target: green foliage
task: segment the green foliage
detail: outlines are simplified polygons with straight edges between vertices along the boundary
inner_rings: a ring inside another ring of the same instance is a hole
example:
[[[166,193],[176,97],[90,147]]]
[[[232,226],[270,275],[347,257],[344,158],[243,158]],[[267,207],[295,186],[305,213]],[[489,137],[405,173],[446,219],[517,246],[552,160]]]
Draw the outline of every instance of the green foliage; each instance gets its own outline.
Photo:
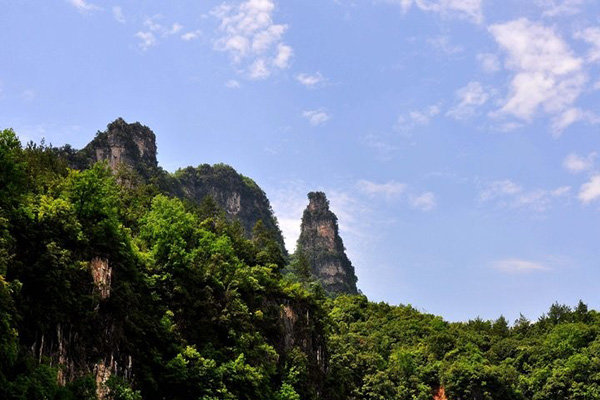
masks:
[[[5,217],[17,206],[26,188],[26,175],[25,173],[26,165],[23,161],[23,154],[20,142],[15,134],[10,128],[6,130],[0,130],[0,218]]]
[[[600,315],[581,302],[574,308],[556,303],[535,323],[522,316],[512,325],[502,316],[492,322],[476,319],[462,323],[450,323],[409,306],[369,302],[365,296],[327,297],[310,272],[310,263],[300,248],[288,265],[273,227],[259,220],[248,239],[248,228],[240,221],[229,221],[212,196],[175,198],[161,192],[164,175],[142,178],[138,171],[120,170],[115,174],[102,162],[82,171],[68,170],[64,157],[73,151],[29,144],[24,150],[12,130],[0,131],[0,399],[95,399],[97,387],[94,373],[104,364],[113,374],[105,385],[112,400],[169,399],[235,400],[366,399],[431,399],[433,391],[443,386],[450,400],[600,399]],[[223,164],[178,172],[174,179],[221,179],[223,186],[244,183],[244,189],[259,195],[260,187]],[[91,272],[92,259],[110,267],[109,282],[100,282]]]
[[[113,400],[143,400],[140,391],[133,390],[123,379],[116,376],[112,376],[107,380],[106,385],[109,390],[108,395],[108,399]]]

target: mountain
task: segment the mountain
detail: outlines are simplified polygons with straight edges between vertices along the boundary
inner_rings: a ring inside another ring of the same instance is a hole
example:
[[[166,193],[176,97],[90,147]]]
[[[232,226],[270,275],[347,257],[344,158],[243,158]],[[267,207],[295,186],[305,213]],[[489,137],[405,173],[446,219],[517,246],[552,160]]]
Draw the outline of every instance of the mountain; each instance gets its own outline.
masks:
[[[198,206],[163,191],[161,187],[185,185],[152,163],[152,142],[139,135],[127,146],[128,136],[82,152],[63,147],[67,160],[55,148],[29,143],[24,149],[13,131],[0,129],[0,399],[97,400],[254,400],[471,399],[475,400],[600,399],[600,314],[581,301],[574,308],[556,303],[535,322],[522,315],[511,325],[505,318],[451,322],[409,306],[370,302],[364,295],[330,297],[311,279],[319,273],[331,294],[355,291],[356,278],[338,235],[337,222],[323,193],[309,193],[310,203],[304,215],[299,250],[288,264],[260,222],[247,239],[237,219],[232,222],[208,199]],[[68,168],[69,163],[86,163],[100,154],[115,160],[78,170]],[[138,167],[147,167],[149,184],[131,178],[144,172],[122,162],[137,156]],[[460,287],[448,288],[449,301]]]
[[[120,117],[107,125],[107,130],[97,133],[95,138],[81,150],[77,151],[63,147],[63,153],[69,160],[70,165],[77,169],[85,169],[99,161],[107,161],[114,173],[124,166],[137,174],[144,180],[155,183],[161,191],[200,205],[207,196],[211,197],[226,214],[229,220],[238,220],[242,225],[247,237],[251,236],[254,227],[259,220],[273,236],[283,254],[287,255],[282,234],[265,193],[253,180],[236,172],[234,168],[224,164],[209,165],[203,164],[196,167],[185,167],[171,175],[158,166],[156,136],[152,130],[138,122],[128,123]]]
[[[81,150],[75,153],[70,159],[74,167],[81,169],[86,168],[99,161],[107,161],[113,172],[122,164],[128,166],[147,179],[156,174],[158,170],[156,136],[151,129],[137,122],[130,124],[119,118],[109,124],[104,132],[97,132],[96,137]]]
[[[297,243],[296,255],[306,257],[310,265],[310,272],[320,280],[326,292],[333,294],[357,294],[356,284],[357,280],[353,266],[345,253],[345,248],[339,233],[336,215],[329,208],[329,202],[323,192],[312,192],[308,194],[309,204],[303,214],[301,226],[301,233]]]

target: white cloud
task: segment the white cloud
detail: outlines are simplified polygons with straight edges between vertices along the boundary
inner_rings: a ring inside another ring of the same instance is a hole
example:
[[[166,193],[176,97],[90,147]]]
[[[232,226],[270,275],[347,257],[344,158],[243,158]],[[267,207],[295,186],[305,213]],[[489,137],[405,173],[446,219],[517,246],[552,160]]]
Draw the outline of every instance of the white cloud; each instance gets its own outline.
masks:
[[[483,19],[482,0],[386,0],[386,2],[400,5],[406,13],[413,5],[424,11],[439,13],[444,16],[456,16],[468,19],[476,23],[482,23]]]
[[[321,73],[318,72],[312,75],[304,73],[301,73],[296,76],[296,80],[301,84],[309,88],[313,88],[317,87],[325,82],[325,79]]]
[[[482,53],[477,55],[477,59],[481,66],[483,70],[487,73],[491,73],[498,72],[501,68],[499,59],[497,55],[489,53]]]
[[[170,26],[164,26],[156,21],[162,18],[162,16],[158,15],[153,17],[149,17],[144,20],[144,26],[148,28],[152,32],[159,34],[164,37],[174,35],[178,33],[183,29],[183,25],[176,22]]]
[[[167,32],[166,34],[169,35],[173,35],[179,33],[183,28],[183,26],[182,25],[178,23],[174,23],[171,27]]]
[[[578,194],[578,198],[583,204],[587,204],[600,198],[600,173],[592,176],[588,182],[582,185]]]
[[[254,80],[260,80],[268,78],[270,76],[271,72],[267,65],[267,61],[262,58],[258,58],[260,59],[255,60],[253,64],[249,68],[249,77]]]
[[[323,108],[316,110],[308,110],[303,112],[303,117],[307,119],[310,123],[312,126],[316,126],[320,125],[324,123],[330,119],[330,116]]]
[[[67,0],[70,4],[76,8],[80,13],[85,14],[90,13],[94,11],[101,10],[101,8],[95,4],[89,3],[85,0]]]
[[[404,115],[399,116],[396,124],[394,128],[399,131],[407,131],[415,127],[429,124],[430,120],[434,117],[440,114],[441,110],[440,105],[433,105],[421,110],[413,110]]]
[[[486,188],[480,191],[479,196],[479,200],[483,203],[494,203],[498,208],[515,209],[520,209],[538,213],[542,213],[550,209],[554,202],[558,199],[569,195],[571,188],[568,186],[563,186],[548,190],[546,189],[536,189],[526,190],[521,186],[508,179],[504,180],[494,181],[486,185]]]
[[[181,39],[185,41],[190,41],[195,40],[201,37],[202,35],[202,31],[200,30],[197,30],[193,31],[187,32],[181,35]]]
[[[289,67],[290,60],[293,55],[293,50],[290,46],[282,44],[278,44],[278,51],[273,63],[277,68],[281,69],[285,69]]]
[[[480,197],[479,195],[481,201],[487,201],[495,199],[504,196],[509,195],[513,195],[522,192],[523,189],[518,185],[510,180],[503,180],[501,181],[495,181],[487,185],[486,189],[480,192]]]
[[[537,111],[541,110],[557,118],[554,125],[555,133],[574,122],[573,104],[582,92],[587,79],[582,69],[583,60],[575,56],[569,47],[556,33],[553,29],[521,18],[507,23],[494,25],[489,28],[496,41],[507,54],[505,67],[515,72],[511,80],[509,95],[496,115],[511,115],[525,121],[531,121]]]
[[[437,50],[442,53],[446,55],[452,55],[460,53],[464,51],[462,47],[458,45],[454,45],[450,42],[450,38],[447,36],[439,36],[434,38],[428,39],[427,42]]]
[[[386,161],[390,160],[395,153],[400,150],[400,147],[394,145],[386,141],[378,135],[372,134],[365,136],[364,140],[367,146],[372,149],[376,151],[378,158],[382,161]]]
[[[593,152],[584,157],[574,153],[571,153],[566,156],[563,162],[563,167],[571,173],[575,174],[591,170],[593,168],[595,160],[597,156],[597,152]]]
[[[169,26],[165,26],[158,22],[162,17],[161,14],[153,17],[148,17],[145,19],[143,24],[147,31],[138,31],[135,36],[141,41],[138,44],[140,48],[144,51],[158,44],[158,40],[157,36],[164,38],[177,34],[183,29],[183,25],[176,22]]]
[[[579,121],[585,118],[586,113],[578,108],[572,107],[565,110],[561,113],[552,119],[552,131],[554,136],[559,136],[566,128]]]
[[[233,89],[237,89],[241,87],[241,85],[239,81],[235,80],[232,79],[232,80],[227,81],[225,85],[228,88]]]
[[[464,119],[473,116],[477,107],[484,105],[488,101],[489,95],[484,89],[480,82],[473,81],[466,86],[458,90],[456,94],[459,100],[458,104],[457,104],[446,113],[448,115],[458,120]]]
[[[393,200],[399,200],[407,204],[412,208],[424,211],[430,211],[435,209],[437,205],[435,194],[431,192],[414,193],[406,183],[398,182],[394,180],[384,183],[378,183],[367,180],[359,180],[355,186],[360,193],[365,194],[370,198],[383,198],[388,201]]]
[[[600,62],[600,28],[596,27],[591,27],[585,29],[581,31],[576,32],[574,36],[577,39],[583,40],[592,46],[588,53],[587,58],[586,56],[588,62]]]
[[[511,274],[520,273],[531,273],[529,272],[548,270],[548,268],[540,263],[519,259],[504,259],[492,263],[493,268],[505,273]]]
[[[538,5],[540,5],[544,10],[542,15],[545,17],[553,17],[567,15],[573,15],[579,13],[584,2],[584,0],[537,0]]]
[[[120,23],[124,23],[127,21],[126,20],[121,7],[119,6],[113,6],[112,9],[113,18],[118,22]]]
[[[140,32],[142,31],[135,33],[135,37],[137,37],[140,41],[138,44],[141,49],[145,51],[146,50],[156,45],[157,41],[155,35],[151,32]]]
[[[436,198],[433,192],[427,192],[419,195],[414,196],[410,196],[409,202],[412,207],[418,209],[422,211],[429,211],[434,210],[437,206]]]
[[[386,183],[380,184],[376,183],[366,180],[359,180],[356,185],[357,189],[361,192],[366,194],[370,196],[382,195],[388,198],[396,197],[400,195],[404,194],[407,188],[407,184],[394,181],[390,181]]]
[[[282,24],[274,24],[273,19],[273,14],[275,7],[273,0],[248,0],[238,5],[223,4],[212,11],[212,15],[220,20],[220,30],[223,34],[215,43],[215,49],[229,54],[234,64],[241,65],[251,79],[264,79],[271,75],[272,70],[277,69],[282,70],[288,68],[294,51],[290,46],[283,43],[283,37],[289,26]]]

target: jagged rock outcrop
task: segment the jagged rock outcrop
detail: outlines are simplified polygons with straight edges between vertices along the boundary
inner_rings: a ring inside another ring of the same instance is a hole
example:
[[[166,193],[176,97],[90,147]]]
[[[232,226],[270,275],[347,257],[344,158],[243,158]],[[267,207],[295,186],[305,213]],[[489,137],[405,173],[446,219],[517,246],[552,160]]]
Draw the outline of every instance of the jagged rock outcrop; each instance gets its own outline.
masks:
[[[252,229],[258,221],[262,220],[265,227],[271,231],[283,254],[287,255],[282,234],[278,226],[269,202],[264,192],[253,180],[238,173],[231,167],[224,164],[209,165],[204,163],[196,168],[192,167],[182,168],[174,174],[167,173],[158,166],[157,155],[156,136],[152,130],[138,122],[129,124],[120,117],[109,124],[105,131],[97,133],[96,137],[82,150],[74,151],[69,146],[61,149],[71,166],[77,169],[84,169],[99,161],[107,161],[112,170],[116,171],[123,166],[136,172],[147,181],[153,181],[161,191],[182,198],[186,198],[199,204],[209,195],[231,220],[237,219],[241,222],[248,237],[252,234]]]
[[[119,118],[107,125],[106,131],[97,133],[96,137],[83,149],[77,153],[75,161],[78,167],[85,168],[98,161],[106,160],[114,172],[121,165],[128,166],[140,174],[144,179],[156,174],[158,165],[157,156],[156,136],[151,129],[137,122],[130,124]]]
[[[189,167],[178,170],[173,177],[174,181],[172,187],[174,194],[184,198],[188,198],[197,203],[201,203],[206,196],[210,196],[225,212],[230,219],[236,219],[240,221],[247,235],[251,234],[256,223],[261,219],[266,229],[271,231],[283,254],[286,254],[283,237],[279,228],[268,199],[263,190],[251,179],[238,173],[230,166],[223,164],[216,164],[212,166],[205,163],[195,168]]]
[[[296,255],[302,254],[308,260],[312,274],[320,280],[325,290],[331,294],[357,294],[356,284],[357,280],[353,266],[345,253],[344,245],[339,233],[336,215],[329,208],[329,202],[323,192],[312,192],[308,194],[309,204],[303,214],[301,228],[301,232],[297,245]]]

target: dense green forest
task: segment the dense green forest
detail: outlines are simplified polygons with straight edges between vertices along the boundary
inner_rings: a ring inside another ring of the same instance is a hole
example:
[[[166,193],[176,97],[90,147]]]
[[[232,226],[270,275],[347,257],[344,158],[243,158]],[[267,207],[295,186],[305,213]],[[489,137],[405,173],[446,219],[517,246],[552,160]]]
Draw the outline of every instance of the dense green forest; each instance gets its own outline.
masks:
[[[573,307],[555,304],[537,321],[496,319],[452,323],[409,307],[370,302],[363,295],[329,297],[307,271],[305,259],[289,259],[277,242],[274,232],[258,222],[249,236],[239,222],[228,220],[210,196],[197,203],[164,194],[157,183],[125,168],[113,173],[106,163],[81,170],[71,169],[61,150],[42,144],[22,145],[12,130],[0,131],[0,399],[265,399],[286,400],[309,399],[443,399],[458,400],[477,399],[600,399],[600,315],[581,302]]]

